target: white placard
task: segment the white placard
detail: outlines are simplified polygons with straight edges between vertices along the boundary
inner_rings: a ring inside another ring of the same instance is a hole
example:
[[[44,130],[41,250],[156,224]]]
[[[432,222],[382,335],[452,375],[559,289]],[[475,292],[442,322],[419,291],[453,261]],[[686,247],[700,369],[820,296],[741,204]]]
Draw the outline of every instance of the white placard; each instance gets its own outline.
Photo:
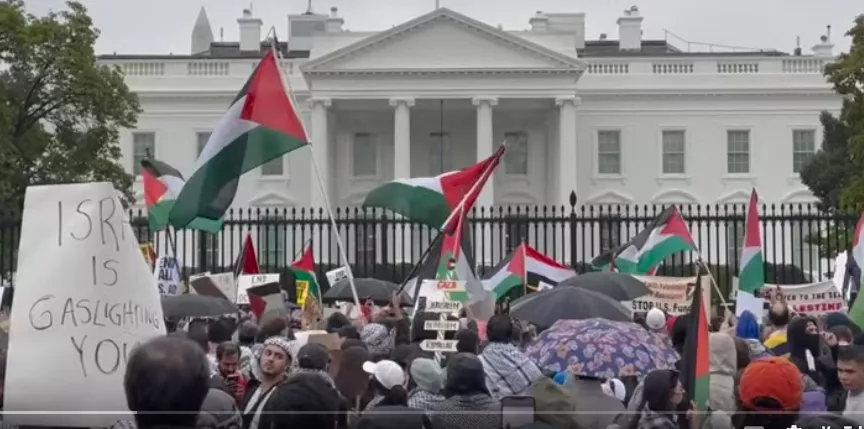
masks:
[[[427,340],[429,339],[423,341],[420,345],[421,349],[425,351],[432,352],[456,352],[457,340]]]
[[[15,303],[12,310],[4,405],[4,423],[20,426],[107,427],[120,420],[133,418],[128,412],[123,384],[127,358],[138,344],[165,332],[160,298],[149,266],[140,255],[139,246],[111,183],[80,184],[28,187],[26,192],[19,250]],[[57,413],[19,414],[15,411],[57,411]]]
[[[427,301],[425,311],[431,313],[450,313],[459,311],[462,307],[462,303],[455,301],[445,301]]]
[[[540,281],[538,285],[537,291],[549,290],[554,288],[554,286],[548,283],[541,281]]]
[[[175,257],[171,256],[163,255],[158,258],[154,267],[154,274],[157,284],[157,289],[161,295],[168,296],[173,296],[181,294],[180,285],[180,277],[179,266]]]
[[[249,288],[280,281],[280,274],[276,273],[277,274],[264,274],[242,275],[238,277],[237,285],[236,304],[249,304],[249,300],[247,291]]]
[[[461,326],[459,321],[452,321],[430,320],[426,320],[424,323],[424,329],[434,331],[458,331]]]
[[[329,284],[332,286],[342,280],[347,278],[348,273],[347,269],[343,266],[330,271],[325,274]]]

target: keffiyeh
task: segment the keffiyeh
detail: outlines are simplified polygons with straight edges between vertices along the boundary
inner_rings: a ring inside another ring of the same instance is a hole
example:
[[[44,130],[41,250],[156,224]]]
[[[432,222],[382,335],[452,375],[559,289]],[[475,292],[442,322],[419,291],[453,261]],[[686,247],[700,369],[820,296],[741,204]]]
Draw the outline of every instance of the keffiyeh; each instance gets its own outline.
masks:
[[[499,399],[506,396],[524,394],[533,382],[543,377],[541,370],[536,364],[514,345],[506,343],[489,343],[479,357],[483,364],[487,386],[494,397]]]
[[[367,347],[371,355],[375,356],[386,355],[390,354],[390,335],[388,329],[383,325],[375,323],[364,325],[361,331],[360,335],[363,342]]]

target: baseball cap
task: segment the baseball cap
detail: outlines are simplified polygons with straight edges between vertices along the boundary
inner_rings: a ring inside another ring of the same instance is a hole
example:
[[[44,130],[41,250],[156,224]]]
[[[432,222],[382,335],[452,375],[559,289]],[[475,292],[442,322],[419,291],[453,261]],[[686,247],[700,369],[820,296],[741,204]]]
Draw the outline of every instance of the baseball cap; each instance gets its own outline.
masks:
[[[659,330],[664,328],[666,323],[666,318],[662,310],[657,308],[653,308],[648,311],[646,318],[646,324],[650,329],[655,330]]]
[[[369,361],[363,363],[362,368],[365,372],[371,375],[386,389],[391,389],[398,385],[404,385],[405,381],[405,374],[401,366],[391,360],[382,360],[377,363]]]
[[[800,373],[797,367],[786,358],[777,357],[752,361],[745,369],[740,379],[739,386],[739,396],[744,408],[754,411],[795,411],[800,409],[803,388]]]
[[[434,360],[426,358],[418,358],[413,360],[410,367],[410,374],[415,384],[422,389],[432,393],[436,393],[440,391],[442,387],[443,376],[443,372],[440,365]]]
[[[297,359],[298,367],[305,369],[318,370],[325,370],[330,361],[330,355],[325,346],[317,343],[308,343],[300,348],[297,354]]]

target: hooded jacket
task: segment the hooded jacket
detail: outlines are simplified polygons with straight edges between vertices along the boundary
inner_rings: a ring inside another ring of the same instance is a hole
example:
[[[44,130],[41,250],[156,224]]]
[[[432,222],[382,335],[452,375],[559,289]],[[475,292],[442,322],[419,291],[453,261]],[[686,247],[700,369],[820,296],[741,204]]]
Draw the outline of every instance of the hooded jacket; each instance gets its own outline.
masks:
[[[787,328],[787,341],[789,348],[789,358],[801,372],[804,389],[801,411],[802,414],[813,414],[827,411],[825,391],[819,386],[824,382],[826,374],[832,371],[836,371],[830,361],[830,357],[822,356],[821,349],[822,349],[821,338],[819,334],[808,334],[806,331],[808,323],[816,324],[815,318],[807,317],[799,317],[790,322]]]
[[[734,390],[735,383],[734,379],[737,371],[737,350],[733,339],[730,335],[723,333],[710,333],[709,337],[710,359],[710,373],[709,404],[711,409],[734,413],[736,409]]]

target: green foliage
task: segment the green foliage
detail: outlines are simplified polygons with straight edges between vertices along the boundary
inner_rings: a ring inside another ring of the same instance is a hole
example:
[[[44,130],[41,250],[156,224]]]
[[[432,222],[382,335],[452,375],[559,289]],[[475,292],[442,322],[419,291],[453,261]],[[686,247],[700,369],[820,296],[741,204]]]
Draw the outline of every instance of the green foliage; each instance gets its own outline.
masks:
[[[864,14],[855,19],[855,24],[846,34],[852,38],[852,44],[849,53],[840,55],[836,62],[830,64],[826,67],[825,74],[835,91],[844,98],[840,119],[848,128],[848,143],[852,173],[851,181],[842,184],[843,188],[840,195],[842,206],[858,208],[864,206]]]
[[[812,158],[805,164],[800,172],[801,182],[807,186],[818,200],[817,206],[820,210],[833,213],[840,209],[840,195],[843,189],[852,179],[854,172],[848,144],[849,140],[849,129],[845,123],[824,110],[819,117],[823,128],[823,139],[822,146]]]
[[[137,96],[128,89],[120,70],[97,65],[93,47],[99,34],[82,4],[68,1],[66,10],[39,17],[25,14],[23,0],[6,0],[0,3],[0,63],[9,66],[0,72],[0,204],[6,216],[19,216],[25,190],[28,185],[96,181],[110,181],[123,194],[126,204],[132,201],[131,190],[133,179],[120,165],[119,129],[134,127],[140,110]]]

